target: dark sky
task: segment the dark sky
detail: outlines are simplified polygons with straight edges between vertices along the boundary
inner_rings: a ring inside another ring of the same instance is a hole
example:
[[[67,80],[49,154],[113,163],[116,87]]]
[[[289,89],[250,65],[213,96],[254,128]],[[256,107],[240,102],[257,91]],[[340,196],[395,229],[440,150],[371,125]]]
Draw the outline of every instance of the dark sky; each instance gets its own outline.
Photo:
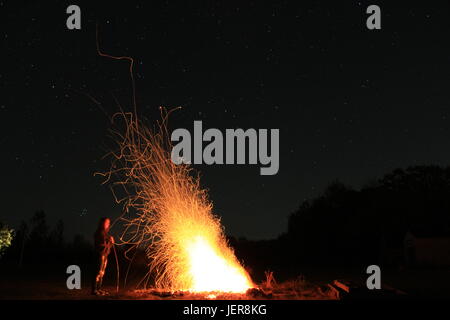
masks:
[[[95,29],[99,25],[99,41],[103,51],[113,55],[127,55],[135,58],[136,94],[139,114],[151,124],[159,117],[158,106],[184,106],[171,117],[172,129],[183,127],[191,130],[194,120],[202,120],[204,128],[280,128],[280,172],[274,176],[259,176],[259,166],[196,166],[228,233],[253,239],[274,238],[286,229],[288,215],[305,199],[318,195],[331,181],[338,179],[357,188],[397,167],[422,164],[449,165],[450,109],[450,49],[448,16],[450,7],[448,1],[424,1],[420,4],[408,1],[189,1],[50,1],[1,1],[0,134],[2,179],[0,220],[15,226],[39,209],[45,210],[51,223],[63,218],[69,236],[79,233],[89,235],[94,231],[97,219],[105,215],[117,217],[121,208],[114,203],[110,192],[93,173],[104,169],[109,163],[101,158],[108,150],[109,140],[106,133],[110,126],[106,116],[86,95],[94,97],[110,115],[117,110],[113,97],[117,97],[124,110],[131,110],[131,88],[127,62],[108,59],[97,55]],[[66,29],[66,6],[77,3],[82,9],[82,30],[72,31]],[[382,30],[370,31],[365,27],[367,5],[379,4],[382,11]]]

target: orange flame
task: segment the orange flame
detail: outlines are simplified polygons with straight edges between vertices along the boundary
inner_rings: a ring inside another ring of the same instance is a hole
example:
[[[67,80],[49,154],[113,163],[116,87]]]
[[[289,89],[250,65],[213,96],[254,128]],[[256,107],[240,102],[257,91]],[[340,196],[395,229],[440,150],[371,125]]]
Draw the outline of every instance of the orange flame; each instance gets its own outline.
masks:
[[[126,228],[121,238],[122,242],[146,247],[147,256],[151,259],[150,270],[156,273],[155,287],[170,290],[186,290],[196,292],[212,291],[231,292],[244,292],[253,286],[250,277],[238,261],[226,240],[219,218],[212,213],[212,204],[208,199],[206,191],[200,187],[198,176],[194,177],[191,168],[187,165],[175,165],[171,160],[171,145],[166,123],[170,113],[162,109],[163,121],[158,123],[157,131],[153,132],[135,119],[133,114],[120,113],[125,122],[125,130],[115,132],[119,150],[114,154],[111,170],[104,174],[107,183],[112,176],[118,177],[117,181],[112,183],[112,189],[117,201],[124,203],[128,213],[130,208],[136,215],[131,217],[123,216]],[[119,200],[116,194],[117,186],[126,191],[126,195]]]
[[[187,247],[187,252],[190,262],[189,272],[192,278],[192,287],[188,290],[197,292],[210,291],[244,292],[253,285],[251,283],[239,264],[231,257],[227,260],[224,255],[214,249],[218,246],[209,244],[204,238],[197,236]]]

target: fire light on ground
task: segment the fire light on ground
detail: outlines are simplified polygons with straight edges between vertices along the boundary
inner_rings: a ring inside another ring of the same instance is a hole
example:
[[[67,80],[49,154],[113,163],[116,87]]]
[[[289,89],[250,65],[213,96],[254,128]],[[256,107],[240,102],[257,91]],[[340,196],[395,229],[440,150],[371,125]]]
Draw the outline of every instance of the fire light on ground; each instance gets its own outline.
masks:
[[[127,214],[122,217],[126,228],[121,238],[122,243],[144,246],[151,262],[149,271],[154,271],[156,275],[155,284],[157,288],[174,291],[178,290],[196,292],[244,292],[254,286],[248,274],[238,261],[226,240],[219,218],[212,213],[212,205],[205,190],[200,187],[198,175],[193,175],[192,168],[187,165],[175,165],[171,160],[171,146],[166,124],[169,113],[162,109],[163,120],[157,124],[156,130],[151,130],[137,120],[134,114],[119,114],[112,118],[117,121],[118,116],[123,121],[124,129],[115,132],[118,150],[111,154],[113,158],[111,170],[103,175],[107,178],[105,182],[112,182],[112,190],[118,202],[124,203]],[[118,198],[118,188],[126,191],[126,197]]]

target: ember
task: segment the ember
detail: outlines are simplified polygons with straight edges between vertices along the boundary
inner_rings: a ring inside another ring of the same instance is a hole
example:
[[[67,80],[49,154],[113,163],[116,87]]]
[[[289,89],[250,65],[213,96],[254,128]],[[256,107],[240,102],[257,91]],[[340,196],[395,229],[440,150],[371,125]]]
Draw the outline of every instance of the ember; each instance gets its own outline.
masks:
[[[151,261],[150,270],[156,273],[155,283],[157,288],[174,291],[179,290],[198,292],[244,292],[254,286],[249,276],[236,258],[232,250],[228,245],[219,218],[212,213],[212,204],[208,199],[206,191],[200,187],[199,178],[193,176],[191,166],[184,164],[176,165],[171,160],[171,146],[166,124],[169,113],[162,109],[163,118],[155,132],[149,129],[136,119],[135,114],[118,114],[112,119],[119,117],[125,121],[125,131],[117,132],[118,150],[113,156],[113,163],[110,171],[104,174],[107,183],[113,177],[117,179],[112,185],[114,195],[118,187],[125,188],[128,195],[116,201],[124,203],[127,212],[122,218],[126,228],[120,240],[125,244],[133,244],[137,246],[145,246],[147,254]]]

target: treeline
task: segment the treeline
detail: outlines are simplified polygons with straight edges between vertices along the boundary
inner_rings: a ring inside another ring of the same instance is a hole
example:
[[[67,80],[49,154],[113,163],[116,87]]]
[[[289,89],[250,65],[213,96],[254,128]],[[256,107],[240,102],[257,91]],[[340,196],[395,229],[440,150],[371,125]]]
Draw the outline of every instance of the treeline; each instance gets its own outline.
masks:
[[[23,221],[14,232],[13,239],[10,246],[4,250],[4,255],[0,257],[0,266],[5,277],[15,273],[33,275],[41,277],[54,276],[60,277],[58,281],[65,281],[65,271],[68,265],[77,265],[82,268],[84,281],[90,281],[95,271],[97,260],[92,241],[79,234],[75,235],[70,241],[64,235],[64,224],[62,220],[57,221],[53,227],[49,225],[44,211],[36,211],[29,221]],[[124,244],[124,246],[115,247],[109,258],[108,270],[104,280],[112,283],[116,281],[116,262],[119,266],[119,270],[126,272],[129,285],[138,284],[146,275],[148,271],[148,262],[144,250],[131,249],[126,258],[125,251],[131,247]],[[129,264],[132,259],[132,268],[128,271]],[[116,251],[118,260],[116,261],[114,251]]]
[[[403,243],[406,232],[415,230],[426,231],[429,235],[450,234],[450,167],[428,166],[416,166],[405,169],[397,169],[378,180],[360,189],[356,190],[337,181],[330,184],[319,197],[302,203],[296,211],[290,214],[287,232],[279,236],[276,240],[266,241],[248,241],[244,239],[231,239],[231,243],[235,246],[237,255],[251,268],[256,267],[260,276],[263,269],[296,269],[304,265],[317,266],[356,266],[374,264],[389,266],[398,266],[404,264]]]
[[[80,235],[76,235],[72,241],[68,242],[64,236],[64,224],[62,220],[58,220],[54,226],[50,227],[47,221],[45,211],[36,211],[29,221],[22,221],[19,227],[14,232],[14,236],[11,247],[7,249],[5,255],[1,260],[10,264],[17,264],[19,266],[34,265],[38,264],[47,265],[69,261],[73,263],[77,262],[82,263],[86,261],[92,260],[92,245]]]
[[[259,241],[252,241],[244,239],[228,238],[239,259],[243,261],[255,280],[264,279],[264,271],[271,270],[288,277],[296,274],[305,267],[348,267],[374,264],[396,267],[404,263],[403,243],[406,232],[417,230],[425,231],[429,234],[450,234],[450,167],[426,166],[417,166],[404,169],[396,169],[358,191],[337,181],[332,182],[317,198],[303,202],[289,217],[287,231],[276,239]],[[53,227],[49,227],[44,211],[39,211],[27,222],[23,222],[15,232],[11,247],[7,249],[0,262],[20,265],[42,264],[47,265],[62,263],[77,264],[91,264],[93,260],[93,249],[91,243],[81,236],[77,236],[69,243],[64,238],[64,224],[59,220]],[[145,270],[147,263],[143,252],[138,252],[137,259],[133,260],[133,264]],[[117,251],[120,263],[125,269],[129,262],[123,257],[124,247]]]

